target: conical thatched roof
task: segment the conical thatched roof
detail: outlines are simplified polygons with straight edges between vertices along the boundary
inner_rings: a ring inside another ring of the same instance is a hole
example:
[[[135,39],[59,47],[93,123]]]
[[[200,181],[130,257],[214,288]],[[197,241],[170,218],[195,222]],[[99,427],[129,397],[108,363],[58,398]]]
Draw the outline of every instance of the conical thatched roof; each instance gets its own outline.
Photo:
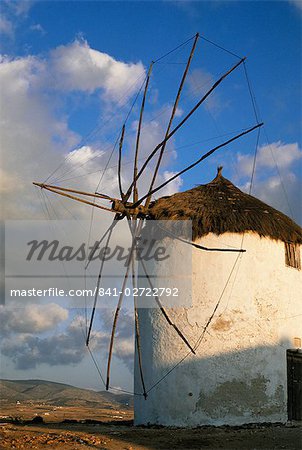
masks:
[[[261,236],[266,236],[286,242],[302,243],[302,228],[287,216],[256,198],[241,191],[223,176],[219,167],[217,175],[210,183],[170,196],[160,198],[151,204],[149,218],[156,220],[192,220],[193,236],[194,240],[209,233],[221,234],[227,232],[242,233],[248,231],[256,232]]]

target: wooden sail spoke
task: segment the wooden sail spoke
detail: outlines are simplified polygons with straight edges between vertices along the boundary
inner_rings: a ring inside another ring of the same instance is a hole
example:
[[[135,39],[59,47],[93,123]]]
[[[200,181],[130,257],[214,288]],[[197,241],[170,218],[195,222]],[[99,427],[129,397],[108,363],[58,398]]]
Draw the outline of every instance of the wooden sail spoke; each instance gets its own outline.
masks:
[[[131,263],[132,253],[129,259],[128,259],[126,271],[123,282],[117,306],[114,317],[111,334],[108,357],[107,366],[106,388],[106,390],[109,390],[110,382],[110,374],[112,355],[113,351],[113,347],[115,335],[118,318],[122,303],[126,286],[128,279]]]
[[[137,300],[136,296],[133,296],[134,302],[134,307],[135,329],[135,338],[137,351],[138,363],[140,375],[143,391],[143,395],[145,399],[147,399],[147,395],[144,378],[142,362],[142,356],[141,347],[140,332],[139,319],[138,315]],[[136,281],[135,264],[134,257],[133,257],[131,262],[132,268],[132,280],[133,292],[135,292],[136,286],[137,288]]]
[[[133,257],[134,251],[136,244],[136,238],[139,234],[141,230],[140,224],[136,229],[134,234],[132,234],[132,243],[127,261],[126,266],[126,272],[124,277],[120,294],[117,306],[114,317],[110,341],[107,365],[106,390],[108,390],[110,385],[110,374],[111,364],[115,334],[118,318],[122,303],[126,286],[128,279],[131,266],[131,262]]]
[[[145,104],[148,88],[153,66],[153,62],[151,62],[148,72],[145,85],[143,97],[140,112],[139,120],[138,124],[136,141],[135,154],[134,164],[133,177],[133,202],[136,202],[138,199],[137,182],[136,184],[137,172],[137,167],[139,148],[141,132],[142,123]]]
[[[124,197],[124,196],[122,188],[122,179],[121,172],[122,154],[122,149],[124,137],[125,129],[125,123],[122,128],[121,139],[120,137],[119,146],[119,150],[118,169],[118,176],[119,190],[121,198],[122,200]]]
[[[97,301],[98,297],[99,289],[102,277],[103,270],[105,262],[105,257],[102,258],[102,259],[97,282],[95,294],[93,307],[92,309],[90,321],[88,330],[86,338],[86,346],[90,345],[89,344],[92,327],[94,319]],[[105,246],[106,250],[109,245],[110,239],[113,231],[113,227],[111,226],[110,226]]]

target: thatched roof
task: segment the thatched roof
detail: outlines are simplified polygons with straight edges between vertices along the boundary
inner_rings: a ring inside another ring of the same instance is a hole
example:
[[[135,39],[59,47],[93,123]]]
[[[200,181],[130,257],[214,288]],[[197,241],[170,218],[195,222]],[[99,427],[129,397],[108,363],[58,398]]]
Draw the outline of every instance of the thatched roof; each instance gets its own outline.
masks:
[[[217,175],[210,183],[173,195],[160,198],[151,204],[149,218],[156,220],[192,220],[192,231],[194,240],[209,233],[221,234],[227,232],[241,233],[249,231],[281,241],[302,243],[302,228],[287,216],[256,198],[243,192],[222,176],[221,171],[219,167]]]

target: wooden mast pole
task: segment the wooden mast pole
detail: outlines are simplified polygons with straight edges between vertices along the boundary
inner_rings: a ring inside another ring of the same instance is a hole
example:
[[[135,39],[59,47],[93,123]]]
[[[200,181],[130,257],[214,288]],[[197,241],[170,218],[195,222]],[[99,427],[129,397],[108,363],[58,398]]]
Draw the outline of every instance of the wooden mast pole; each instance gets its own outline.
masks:
[[[135,330],[135,338],[137,349],[138,363],[140,375],[143,391],[143,395],[145,399],[147,398],[147,394],[146,389],[144,378],[142,360],[141,344],[140,335],[140,327],[139,323],[138,310],[136,296],[133,296],[134,300],[134,308]],[[136,282],[135,263],[135,259],[133,254],[131,265],[132,263],[132,282],[133,290],[134,292],[137,286]],[[135,255],[136,253],[136,244],[135,246]],[[136,221],[133,222],[136,224]]]
[[[126,271],[122,285],[117,306],[116,309],[113,322],[111,336],[110,340],[108,357],[107,366],[106,389],[107,390],[109,389],[110,379],[111,359],[112,361],[113,346],[117,322],[122,303],[126,286],[128,280],[131,264],[131,263],[136,246],[136,240],[141,231],[142,225],[142,221],[139,221],[138,225],[135,229],[134,234],[132,230],[131,223],[128,217],[128,221],[130,226],[130,230],[132,234],[132,243],[127,261]]]
[[[154,62],[152,60],[149,67],[145,85],[143,97],[141,106],[138,126],[137,131],[136,143],[135,152],[134,166],[133,175],[133,202],[136,202],[138,200],[137,183],[137,174],[138,170],[137,168],[138,156],[140,139],[142,123],[145,104],[150,78],[152,71]]]
[[[120,137],[119,146],[119,150],[118,169],[118,177],[119,189],[122,201],[124,196],[122,188],[121,170],[122,154],[122,149],[124,137],[125,129],[125,123],[122,128],[121,139]]]
[[[149,192],[151,192],[158,172],[163,155],[166,147],[168,134],[169,135],[173,120],[175,116],[180,98],[183,87],[190,67],[191,63],[196,47],[199,36],[198,32],[195,37],[191,51],[187,62],[186,67],[181,80],[175,100],[170,118],[165,135],[163,143],[157,162],[149,189]],[[148,208],[151,200],[151,194],[146,198],[145,207]]]

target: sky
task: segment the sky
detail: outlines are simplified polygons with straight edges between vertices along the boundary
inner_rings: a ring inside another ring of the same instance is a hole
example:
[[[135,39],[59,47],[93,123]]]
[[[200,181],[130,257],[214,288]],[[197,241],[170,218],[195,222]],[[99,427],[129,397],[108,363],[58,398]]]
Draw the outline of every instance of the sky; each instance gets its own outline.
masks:
[[[0,24],[1,140],[2,220],[45,220],[45,206],[31,183],[49,178],[48,182],[93,191],[98,187],[99,191],[118,196],[116,175],[117,152],[111,152],[132,104],[133,108],[127,120],[123,153],[123,186],[131,182],[133,153],[141,96],[133,103],[147,73],[150,62],[158,60],[154,65],[146,103],[140,150],[140,163],[163,137],[178,85],[196,32],[201,34],[177,110],[175,120],[176,125],[219,77],[245,56],[248,79],[257,108],[255,114],[243,65],[234,71],[169,142],[156,184],[164,181],[213,147],[261,121],[265,124],[259,136],[252,194],[287,214],[302,225],[301,194],[302,190],[301,107],[301,1],[131,1],[127,2],[101,1],[2,1]],[[42,378],[102,390],[98,374],[84,347],[80,325],[81,313],[50,299],[47,305],[27,304],[22,310],[10,304],[1,307],[2,333],[1,377],[6,378]],[[202,164],[167,186],[157,196],[168,195],[209,181],[215,176],[217,165],[224,165],[223,174],[243,190],[249,191],[258,133],[254,132],[213,155]],[[113,364],[113,385],[132,390],[133,325],[131,314],[125,311],[121,321],[119,339]],[[89,208],[72,202],[62,204],[49,195],[47,199],[60,219],[87,219],[91,213]],[[110,313],[98,314],[94,338],[95,348],[100,356],[104,354],[110,325]],[[153,167],[146,170],[139,183],[139,194],[147,192]],[[110,213],[104,213],[103,221],[109,220]]]

